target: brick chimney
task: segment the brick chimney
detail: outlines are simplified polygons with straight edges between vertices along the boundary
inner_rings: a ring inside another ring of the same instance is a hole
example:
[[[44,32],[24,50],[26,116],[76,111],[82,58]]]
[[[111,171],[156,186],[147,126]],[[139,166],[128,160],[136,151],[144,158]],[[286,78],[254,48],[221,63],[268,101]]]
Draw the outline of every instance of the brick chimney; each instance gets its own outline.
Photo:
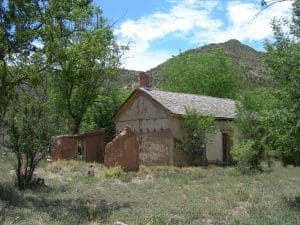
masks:
[[[150,80],[148,75],[144,72],[140,72],[139,75],[139,87],[150,87]]]

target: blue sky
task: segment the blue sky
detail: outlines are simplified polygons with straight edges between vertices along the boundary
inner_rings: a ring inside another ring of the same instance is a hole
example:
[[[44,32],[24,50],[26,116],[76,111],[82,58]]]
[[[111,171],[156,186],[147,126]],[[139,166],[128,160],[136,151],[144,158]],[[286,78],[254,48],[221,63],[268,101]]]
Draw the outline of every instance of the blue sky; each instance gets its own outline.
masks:
[[[150,0],[146,1],[136,0],[94,0],[95,4],[101,7],[104,15],[108,20],[110,24],[115,23],[113,28],[118,43],[123,44],[128,44],[130,50],[124,54],[122,62],[124,68],[145,71],[156,66],[172,56],[177,54],[181,51],[202,46],[206,44],[224,42],[230,39],[236,39],[262,52],[264,40],[272,37],[272,31],[270,27],[270,22],[272,18],[290,17],[291,13],[291,2],[288,1],[274,5],[266,10],[254,19],[255,15],[260,9],[260,0]]]

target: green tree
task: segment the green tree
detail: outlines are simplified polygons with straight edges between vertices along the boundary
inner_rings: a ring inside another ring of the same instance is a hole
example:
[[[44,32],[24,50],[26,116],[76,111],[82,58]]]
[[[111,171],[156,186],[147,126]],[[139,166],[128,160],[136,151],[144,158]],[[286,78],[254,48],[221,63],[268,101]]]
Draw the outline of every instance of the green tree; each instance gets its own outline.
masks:
[[[281,20],[274,20],[272,24],[274,33],[274,42],[270,42],[266,43],[267,54],[266,57],[266,62],[271,69],[270,74],[274,80],[278,83],[280,92],[277,96],[280,102],[280,104],[274,109],[269,118],[270,131],[275,140],[274,145],[282,161],[286,164],[300,165],[300,113],[300,59],[299,61],[300,51],[300,0],[295,0],[293,3],[293,12],[291,21]],[[283,29],[283,25],[289,25],[289,32],[285,32]]]
[[[274,88],[255,88],[257,89],[245,91],[239,99],[238,109],[238,113],[234,123],[237,131],[235,134],[235,145],[232,152],[234,160],[238,162],[239,168],[243,171],[249,171],[257,169],[260,169],[260,162],[265,159],[270,159],[275,156],[273,147],[274,137],[270,135],[269,117],[272,113],[273,109],[277,107],[279,103],[277,97],[276,98],[277,92]]]
[[[300,53],[300,45],[299,41],[300,37],[300,0],[295,0],[293,4],[293,13],[292,20],[288,21],[283,19],[273,21],[272,23],[274,34],[274,41],[265,43],[267,51],[265,60],[270,69],[270,75],[276,85],[274,88],[257,89],[245,93],[240,102],[239,113],[235,122],[239,131],[237,139],[238,146],[233,151],[235,158],[245,165],[255,168],[259,167],[261,160],[275,158],[279,159],[285,164],[300,165],[300,116],[299,112],[300,108],[300,63],[299,59]],[[289,25],[289,32],[283,31],[283,25]]]
[[[197,113],[195,109],[186,109],[186,115],[183,116],[183,124],[182,124],[185,135],[182,140],[176,140],[176,145],[188,155],[192,164],[196,166],[203,165],[207,165],[206,150],[206,145],[209,141],[207,137],[208,133],[212,133],[216,130],[215,118],[211,116],[202,116]]]
[[[8,111],[5,119],[6,123],[5,129],[7,137],[8,148],[15,154],[16,158],[15,169],[16,169],[17,183],[19,189],[24,189],[30,187],[30,186],[34,172],[39,163],[45,156],[49,150],[51,137],[54,133],[54,128],[51,113],[48,102],[47,92],[46,88],[32,88],[32,86],[23,86],[23,90],[19,90],[8,107]]]
[[[112,120],[114,115],[119,108],[128,97],[133,90],[127,89],[122,88],[124,87],[117,86],[110,89],[103,89],[96,99],[94,104],[89,107],[85,115],[82,126],[82,131],[88,131],[96,127],[104,128],[105,132],[106,140],[108,142],[112,140],[115,136],[115,125]]]
[[[19,188],[27,188],[30,184],[35,168],[43,157],[49,144],[50,136],[54,134],[57,127],[53,127],[53,119],[68,117],[72,119],[74,132],[78,132],[83,116],[88,108],[99,94],[99,88],[109,88],[115,84],[112,80],[116,75],[115,71],[119,61],[119,47],[114,43],[112,31],[101,14],[101,10],[92,6],[92,0],[77,0],[73,1],[65,0],[57,1],[35,0],[33,1],[0,1],[0,23],[1,28],[0,35],[0,60],[1,84],[0,88],[1,118],[6,111],[5,128],[7,140],[7,146],[16,154],[16,170]],[[55,125],[63,126],[59,119]]]
[[[192,53],[188,54],[182,54],[175,58],[170,59],[162,70],[162,83],[161,88],[165,90],[179,92],[198,94],[235,99],[239,95],[240,87],[241,71],[225,54],[224,50],[221,49],[216,51],[203,54]]]
[[[102,15],[101,9],[92,6],[91,1],[54,1],[49,5],[52,10],[48,14],[52,16],[47,19],[46,25],[43,31],[43,39],[45,46],[45,50],[52,78],[52,83],[53,91],[52,96],[59,114],[63,115],[66,119],[72,123],[70,130],[74,133],[79,133],[82,122],[89,107],[94,104],[103,87],[109,89],[114,85],[117,74],[117,68],[119,65],[120,47],[114,42],[113,32]]]
[[[25,72],[28,72],[20,67],[23,66],[29,61],[30,53],[36,50],[36,46],[32,42],[38,38],[38,33],[43,25],[43,21],[40,19],[43,12],[42,8],[45,6],[45,1],[41,0],[21,1],[23,0],[11,0],[3,1],[0,1],[0,122],[3,121],[6,109],[13,95],[15,87],[27,81],[30,75]],[[15,65],[19,65],[17,70]],[[1,123],[0,127],[2,127]]]

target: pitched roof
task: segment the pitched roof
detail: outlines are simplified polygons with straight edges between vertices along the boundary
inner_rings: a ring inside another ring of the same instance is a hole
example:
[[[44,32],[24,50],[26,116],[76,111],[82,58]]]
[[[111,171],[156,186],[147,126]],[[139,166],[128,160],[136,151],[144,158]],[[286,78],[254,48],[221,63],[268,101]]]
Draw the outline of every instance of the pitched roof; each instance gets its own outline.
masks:
[[[170,92],[153,89],[147,88],[139,88],[140,91],[148,95],[153,99],[164,107],[172,113],[178,115],[182,115],[186,114],[186,108],[194,108],[199,114],[204,116],[209,115],[219,118],[231,119],[235,118],[236,114],[236,105],[234,100],[214,97],[200,95]]]

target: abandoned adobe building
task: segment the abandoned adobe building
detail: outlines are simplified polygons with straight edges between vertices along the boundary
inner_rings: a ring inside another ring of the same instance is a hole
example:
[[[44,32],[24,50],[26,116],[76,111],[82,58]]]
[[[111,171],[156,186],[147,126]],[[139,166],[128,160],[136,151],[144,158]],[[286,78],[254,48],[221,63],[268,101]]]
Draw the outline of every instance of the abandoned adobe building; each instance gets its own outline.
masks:
[[[137,170],[139,165],[164,165],[185,166],[190,164],[188,157],[182,150],[176,148],[175,143],[175,139],[181,139],[185,136],[182,127],[183,116],[186,112],[186,108],[194,108],[199,114],[204,116],[211,115],[216,119],[217,128],[216,132],[207,135],[210,141],[206,145],[206,157],[209,163],[218,163],[227,164],[230,160],[230,150],[233,143],[232,138],[233,131],[231,125],[236,113],[235,101],[227,99],[190,94],[177,93],[158,90],[149,88],[149,77],[144,72],[139,75],[140,87],[135,90],[122,105],[113,118],[115,125],[117,135],[115,139],[105,147],[104,131],[99,129],[89,133],[81,135],[63,135],[54,137],[54,146],[51,153],[52,159],[55,161],[61,159],[74,159],[83,160],[89,162],[97,162],[104,163],[109,166],[120,165],[126,170]]]
[[[152,89],[148,87],[149,81],[146,74],[142,73],[140,76],[140,84],[142,87],[135,90],[124,103],[115,115],[114,120],[117,133],[121,132],[128,125],[135,133],[137,137],[139,145],[139,154],[140,164],[149,165],[168,165],[183,166],[188,165],[187,157],[183,152],[175,147],[174,142],[175,138],[180,140],[184,135],[182,128],[182,120],[187,108],[193,108],[201,115],[205,116],[210,115],[216,118],[217,130],[214,134],[207,134],[210,141],[206,146],[206,156],[209,163],[222,163],[227,164],[230,159],[230,149],[233,143],[232,138],[233,131],[231,127],[231,123],[235,117],[236,109],[235,101],[232,100],[206,96],[170,92]]]

